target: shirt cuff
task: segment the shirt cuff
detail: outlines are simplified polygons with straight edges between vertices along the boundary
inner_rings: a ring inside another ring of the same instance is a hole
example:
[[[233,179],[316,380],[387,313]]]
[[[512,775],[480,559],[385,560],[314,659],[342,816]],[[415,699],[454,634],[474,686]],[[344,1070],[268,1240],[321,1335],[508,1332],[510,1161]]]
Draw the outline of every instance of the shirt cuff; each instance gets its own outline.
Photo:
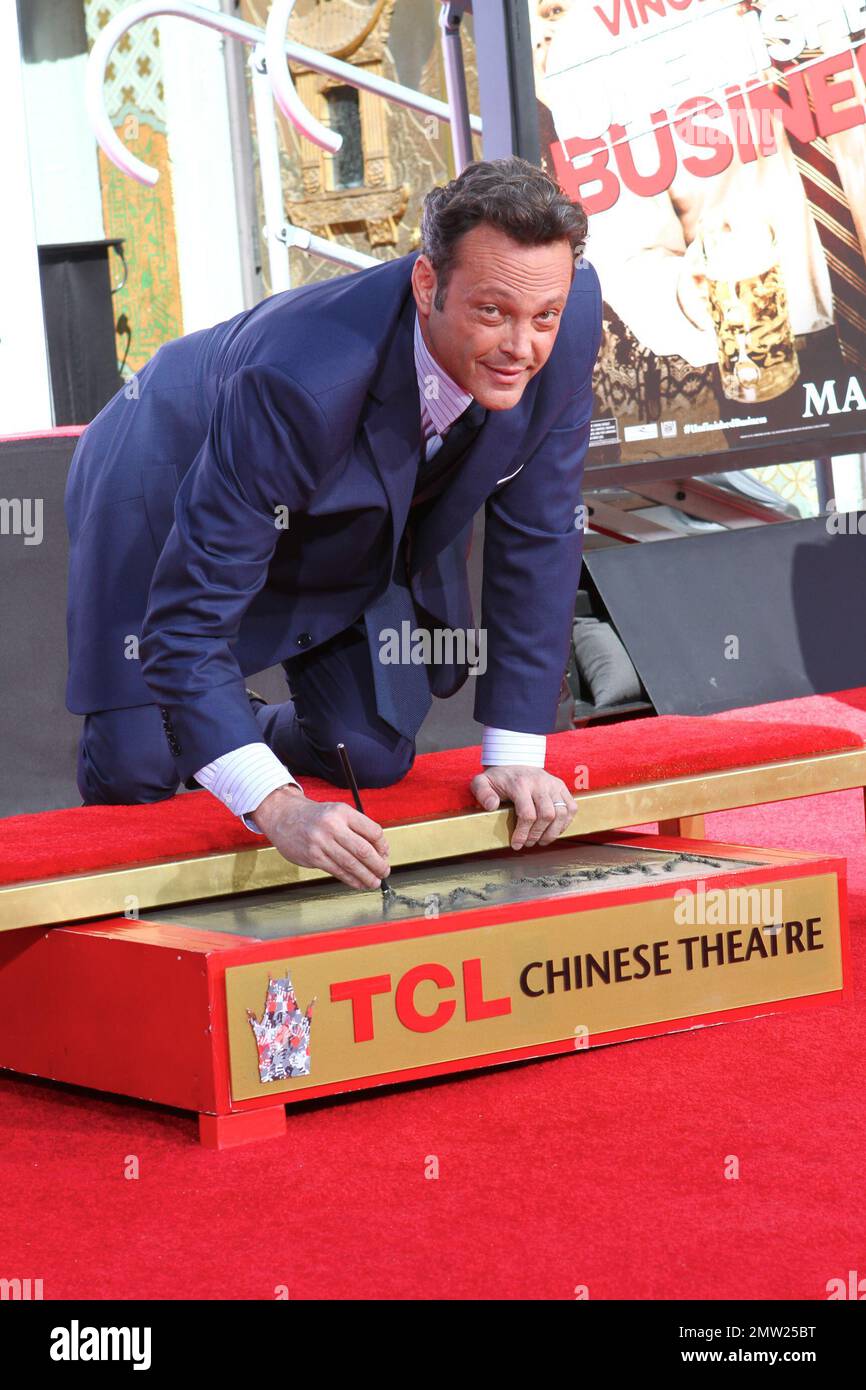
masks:
[[[263,833],[249,818],[250,813],[255,811],[267,795],[280,786],[299,785],[266,743],[262,742],[246,744],[219,757],[198,771],[195,776],[200,785],[210,791],[241,819],[247,828],[258,835]]]
[[[486,726],[483,731],[481,760],[484,766],[504,765],[519,765],[544,767],[546,752],[546,736],[512,731]]]

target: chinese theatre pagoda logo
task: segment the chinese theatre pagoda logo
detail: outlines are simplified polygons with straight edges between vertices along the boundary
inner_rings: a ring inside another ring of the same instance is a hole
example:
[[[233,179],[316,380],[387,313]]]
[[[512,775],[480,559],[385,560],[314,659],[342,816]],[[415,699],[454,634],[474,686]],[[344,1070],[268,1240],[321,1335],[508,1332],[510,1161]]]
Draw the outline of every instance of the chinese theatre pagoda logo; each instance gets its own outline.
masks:
[[[266,1083],[310,1075],[310,1041],[312,1009],[316,1001],[312,1000],[303,1014],[299,1007],[289,974],[282,978],[269,980],[263,1015],[260,1021],[252,1010],[247,1009],[247,1015],[256,1040],[260,1083]]]

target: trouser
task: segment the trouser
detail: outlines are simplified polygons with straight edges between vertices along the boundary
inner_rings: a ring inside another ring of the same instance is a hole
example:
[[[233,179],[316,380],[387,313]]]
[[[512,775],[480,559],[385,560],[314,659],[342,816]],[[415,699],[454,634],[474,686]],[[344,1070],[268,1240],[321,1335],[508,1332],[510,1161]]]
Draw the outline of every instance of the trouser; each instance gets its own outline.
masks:
[[[260,706],[255,713],[263,738],[294,776],[314,776],[343,787],[347,785],[336,745],[344,742],[360,787],[386,786],[400,780],[410,770],[415,758],[415,742],[398,733],[377,712],[370,645],[362,618],[324,644],[283,662],[290,698],[284,702]],[[128,708],[93,712],[85,716],[78,752],[78,786],[85,804],[133,804],[163,800],[177,792],[179,780],[156,703]]]

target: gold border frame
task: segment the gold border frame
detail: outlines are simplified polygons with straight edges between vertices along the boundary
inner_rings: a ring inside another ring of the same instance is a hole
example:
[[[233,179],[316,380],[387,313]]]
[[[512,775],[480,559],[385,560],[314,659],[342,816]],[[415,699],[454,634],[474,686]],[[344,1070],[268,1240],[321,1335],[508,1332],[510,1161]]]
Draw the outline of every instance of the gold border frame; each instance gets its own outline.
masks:
[[[293,865],[269,845],[263,848],[216,853],[187,859],[121,867],[58,878],[13,884],[0,888],[0,931],[52,925],[122,914],[133,897],[137,911],[202,899],[328,878],[326,871]],[[579,811],[562,837],[575,837],[639,824],[660,822],[809,795],[866,787],[866,749],[860,749],[577,794]],[[392,867],[507,848],[514,825],[511,807],[492,812],[468,811],[434,820],[386,826]]]

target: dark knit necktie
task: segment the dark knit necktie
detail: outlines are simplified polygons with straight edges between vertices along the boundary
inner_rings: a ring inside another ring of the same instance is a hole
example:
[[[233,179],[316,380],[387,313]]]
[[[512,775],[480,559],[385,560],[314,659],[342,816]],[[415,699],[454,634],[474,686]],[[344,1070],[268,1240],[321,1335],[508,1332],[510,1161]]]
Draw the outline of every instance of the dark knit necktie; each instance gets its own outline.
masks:
[[[439,494],[445,488],[478,434],[487,416],[486,408],[473,399],[463,412],[457,417],[443,437],[443,443],[430,459],[426,458],[426,440],[422,448],[422,456],[412,502],[413,506]]]
[[[410,633],[416,626],[417,616],[408,576],[411,539],[419,504],[432,502],[447,486],[471,447],[487,416],[486,408],[473,400],[448,430],[439,449],[430,459],[426,459],[426,441],[422,441],[421,457],[412,503],[415,516],[411,515],[399,543],[391,582],[383,595],[368,606],[364,614],[370,651],[377,710],[381,718],[404,737],[413,740],[433,701],[426,665],[405,660],[403,633]],[[386,633],[398,633],[402,659],[396,663],[382,659],[388,652]]]

